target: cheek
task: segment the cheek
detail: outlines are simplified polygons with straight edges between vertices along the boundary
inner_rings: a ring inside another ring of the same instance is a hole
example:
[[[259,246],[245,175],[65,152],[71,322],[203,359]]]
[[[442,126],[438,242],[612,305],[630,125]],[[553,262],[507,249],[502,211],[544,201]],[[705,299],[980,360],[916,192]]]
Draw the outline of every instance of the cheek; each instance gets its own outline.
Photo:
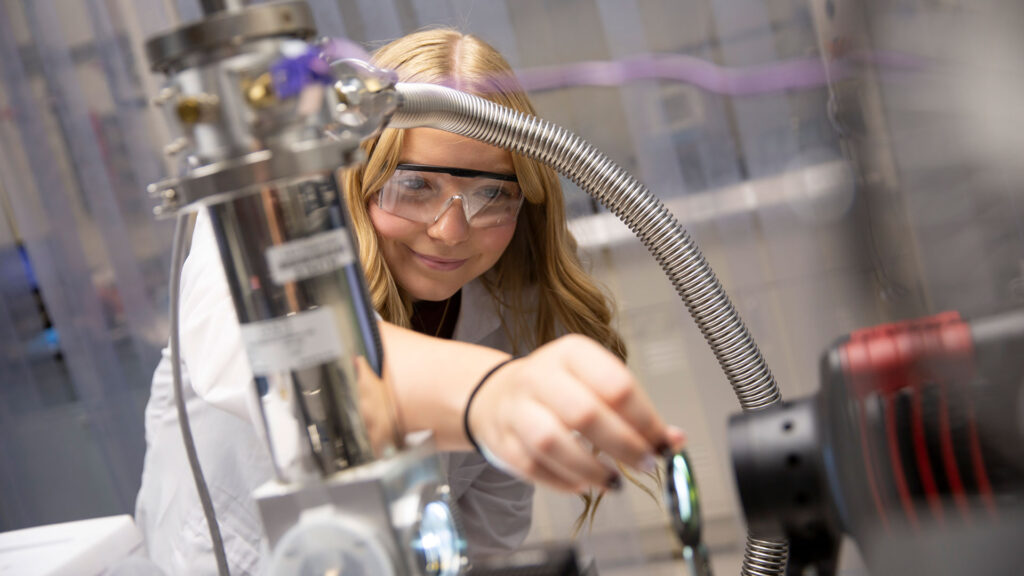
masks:
[[[382,243],[386,243],[389,241],[399,241],[407,237],[414,232],[417,226],[405,219],[399,218],[385,212],[372,203],[368,205],[368,211],[371,223]]]
[[[479,240],[481,249],[489,254],[492,263],[498,260],[510,243],[515,233],[516,228],[515,224],[511,226],[481,230],[482,233]]]

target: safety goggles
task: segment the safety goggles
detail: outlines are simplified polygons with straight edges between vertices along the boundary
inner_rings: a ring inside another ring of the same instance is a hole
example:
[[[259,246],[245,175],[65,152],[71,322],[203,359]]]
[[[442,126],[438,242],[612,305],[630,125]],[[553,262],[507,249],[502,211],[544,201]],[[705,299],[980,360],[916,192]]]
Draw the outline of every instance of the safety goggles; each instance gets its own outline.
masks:
[[[515,176],[467,169],[409,164],[399,164],[394,173],[378,194],[378,204],[381,209],[397,216],[421,223],[434,224],[458,200],[461,204],[466,221],[474,228],[483,228],[503,225],[514,221],[524,199]]]

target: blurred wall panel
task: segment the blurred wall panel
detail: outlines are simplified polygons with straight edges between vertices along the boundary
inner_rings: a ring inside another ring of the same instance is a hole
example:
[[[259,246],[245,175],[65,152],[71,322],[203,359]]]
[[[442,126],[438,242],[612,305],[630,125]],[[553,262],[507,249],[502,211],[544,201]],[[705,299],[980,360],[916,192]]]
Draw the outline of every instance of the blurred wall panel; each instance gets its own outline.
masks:
[[[4,158],[0,176],[23,260],[18,268],[4,267],[4,286],[27,284],[37,297],[29,299],[4,291],[8,322],[4,356],[26,368],[4,376],[3,403],[11,409],[2,420],[10,450],[5,450],[3,468],[15,476],[18,489],[1,497],[21,500],[23,514],[2,517],[2,529],[130,511],[138,484],[144,446],[141,411],[148,393],[148,379],[164,337],[166,243],[139,194],[138,180],[162,173],[155,142],[145,140],[145,128],[137,122],[147,103],[122,49],[123,38],[110,26],[100,29],[92,26],[111,23],[105,4],[77,3],[62,10],[52,2],[0,3],[0,75],[5,113],[0,121],[0,153]]]
[[[916,11],[900,11],[886,2],[864,1],[865,33],[877,50],[902,56],[918,63],[921,68],[911,78],[881,77],[880,99],[900,180],[900,190],[919,257],[919,272],[931,307],[937,310],[955,308],[977,316],[1004,307],[1024,303],[1020,288],[1024,272],[1024,170],[1019,156],[1024,142],[1024,115],[1020,114],[1019,96],[1024,88],[1024,65],[1019,57],[1024,48],[1020,32],[1024,27],[1024,4],[1010,0],[955,1],[923,3]]]

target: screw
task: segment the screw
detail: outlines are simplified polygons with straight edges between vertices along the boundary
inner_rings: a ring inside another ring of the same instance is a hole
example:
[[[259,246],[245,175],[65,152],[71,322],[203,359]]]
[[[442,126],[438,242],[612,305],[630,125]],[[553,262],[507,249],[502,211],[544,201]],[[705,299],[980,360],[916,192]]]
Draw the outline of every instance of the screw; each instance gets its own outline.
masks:
[[[184,150],[188,145],[188,138],[180,137],[172,141],[172,142],[165,146],[164,153],[169,156],[173,156],[178,154]]]
[[[168,86],[161,89],[155,97],[151,100],[154,105],[161,106],[178,94],[178,89],[174,86]]]

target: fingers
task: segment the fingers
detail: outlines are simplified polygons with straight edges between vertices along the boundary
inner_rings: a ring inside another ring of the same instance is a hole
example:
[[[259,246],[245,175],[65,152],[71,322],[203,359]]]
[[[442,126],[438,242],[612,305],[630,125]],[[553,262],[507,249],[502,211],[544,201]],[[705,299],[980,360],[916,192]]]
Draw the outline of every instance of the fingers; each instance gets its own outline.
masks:
[[[577,440],[570,429],[545,407],[535,403],[531,403],[522,409],[522,417],[518,422],[515,432],[528,453],[544,467],[574,486],[573,492],[581,492],[590,484],[614,489],[620,481],[618,472],[601,463],[592,452],[583,447]]]
[[[534,457],[517,436],[510,434],[500,442],[498,448],[506,464],[527,479],[536,482],[540,482],[550,487],[564,492],[579,493],[583,491],[585,487],[550,469],[546,464]]]
[[[653,451],[659,453],[671,448],[671,440],[668,436],[665,424],[629,370],[618,358],[604,350],[594,341],[578,337],[579,343],[571,342],[574,347],[597,349],[591,354],[568,354],[568,368],[576,378],[585,383],[604,403],[608,408],[616,414],[631,428],[643,437]]]
[[[402,435],[397,424],[393,406],[388,387],[376,374],[367,362],[365,358],[360,356],[355,359],[356,370],[359,390],[359,410],[364,422],[374,453],[378,456],[383,456],[395,447],[400,447]]]
[[[621,417],[611,409],[584,384],[569,373],[565,373],[559,378],[554,375],[545,389],[546,403],[549,408],[567,428],[578,431],[603,452],[615,459],[637,468],[648,468],[653,450],[651,444]]]
[[[667,428],[667,433],[668,439],[671,449],[675,452],[682,450],[686,443],[687,439],[684,431],[677,427],[669,425]]]
[[[532,480],[543,482],[557,489],[579,493],[589,485],[615,489],[620,482],[618,473],[601,460],[610,457],[621,463],[649,472],[657,468],[656,455],[681,448],[685,438],[679,429],[666,426],[625,365],[616,357],[592,340],[581,336],[567,336],[547,345],[499,370],[478,393],[469,414],[471,428],[478,443],[510,469]],[[582,446],[576,433],[593,444],[592,448]],[[602,453],[599,460],[593,449]]]

